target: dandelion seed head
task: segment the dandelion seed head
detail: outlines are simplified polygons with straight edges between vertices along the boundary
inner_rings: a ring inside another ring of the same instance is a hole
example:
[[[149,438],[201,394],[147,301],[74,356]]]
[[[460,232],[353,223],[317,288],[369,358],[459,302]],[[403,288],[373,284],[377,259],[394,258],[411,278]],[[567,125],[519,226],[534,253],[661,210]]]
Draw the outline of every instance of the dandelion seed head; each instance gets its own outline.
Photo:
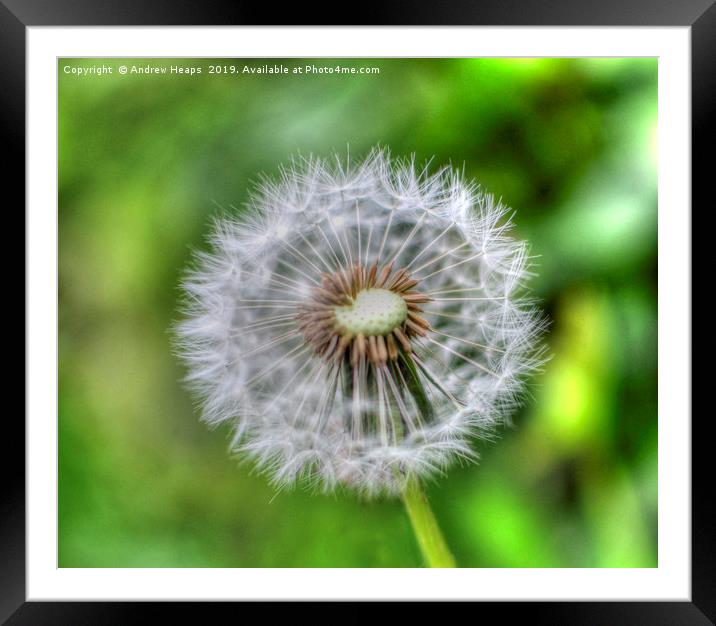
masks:
[[[393,160],[386,150],[375,149],[362,162],[302,158],[281,169],[279,179],[262,179],[241,214],[216,219],[210,239],[211,252],[200,253],[184,281],[185,317],[176,327],[178,348],[187,366],[187,380],[200,397],[204,420],[211,425],[229,424],[233,429],[232,450],[248,455],[279,487],[289,486],[302,479],[327,491],[341,485],[367,494],[400,492],[409,476],[426,477],[444,472],[452,462],[477,458],[470,444],[475,437],[490,439],[518,404],[526,376],[543,365],[544,351],[538,341],[546,323],[523,293],[530,274],[527,245],[511,236],[511,219],[506,208],[449,167],[431,173],[411,160]]]

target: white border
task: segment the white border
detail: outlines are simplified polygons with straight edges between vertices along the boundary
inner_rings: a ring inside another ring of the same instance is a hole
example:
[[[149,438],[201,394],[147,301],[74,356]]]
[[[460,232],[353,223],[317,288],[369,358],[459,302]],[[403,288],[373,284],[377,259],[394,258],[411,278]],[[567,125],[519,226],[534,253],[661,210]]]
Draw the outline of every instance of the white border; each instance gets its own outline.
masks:
[[[72,599],[215,599],[267,598],[564,599],[631,599],[690,600],[690,168],[690,28],[232,28],[28,28],[27,295],[28,314],[27,427],[27,600]],[[56,366],[57,316],[56,117],[57,61],[59,56],[184,56],[284,57],[495,56],[659,56],[659,352],[659,568],[649,569],[463,569],[455,570],[321,569],[58,569],[56,565],[57,370]]]

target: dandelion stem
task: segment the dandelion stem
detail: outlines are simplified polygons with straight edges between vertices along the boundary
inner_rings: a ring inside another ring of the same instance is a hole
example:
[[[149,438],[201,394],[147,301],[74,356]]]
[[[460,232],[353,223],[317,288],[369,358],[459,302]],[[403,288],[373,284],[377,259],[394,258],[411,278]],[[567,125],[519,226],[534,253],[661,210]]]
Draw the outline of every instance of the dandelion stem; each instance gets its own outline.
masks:
[[[447,545],[428,501],[424,490],[419,480],[414,477],[409,480],[403,493],[402,498],[422,554],[428,567],[433,568],[452,568],[457,567],[454,558]]]

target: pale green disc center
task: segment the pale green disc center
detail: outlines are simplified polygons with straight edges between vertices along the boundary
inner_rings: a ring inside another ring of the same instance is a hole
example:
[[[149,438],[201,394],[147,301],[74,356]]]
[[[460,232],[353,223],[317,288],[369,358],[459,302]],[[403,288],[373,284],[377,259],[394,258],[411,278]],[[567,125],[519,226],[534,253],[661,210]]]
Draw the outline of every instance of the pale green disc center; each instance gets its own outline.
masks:
[[[388,335],[397,327],[403,324],[407,318],[408,313],[407,304],[401,296],[389,290],[380,288],[370,288],[359,292],[351,305],[334,307],[337,328],[344,333],[349,333],[354,336],[360,334],[367,336]]]

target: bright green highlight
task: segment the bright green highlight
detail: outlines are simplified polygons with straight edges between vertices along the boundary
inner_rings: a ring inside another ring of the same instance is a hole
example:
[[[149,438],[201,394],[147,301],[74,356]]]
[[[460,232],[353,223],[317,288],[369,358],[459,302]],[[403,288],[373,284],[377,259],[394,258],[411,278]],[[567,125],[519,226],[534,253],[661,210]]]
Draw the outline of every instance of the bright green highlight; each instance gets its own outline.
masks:
[[[406,320],[408,311],[406,302],[401,296],[389,290],[380,288],[371,288],[359,292],[351,305],[334,307],[337,327],[343,332],[355,336],[361,334],[368,336],[387,335]]]
[[[420,482],[413,478],[409,480],[403,495],[403,501],[422,554],[427,565],[432,568],[456,568],[455,560],[446,543]]]

